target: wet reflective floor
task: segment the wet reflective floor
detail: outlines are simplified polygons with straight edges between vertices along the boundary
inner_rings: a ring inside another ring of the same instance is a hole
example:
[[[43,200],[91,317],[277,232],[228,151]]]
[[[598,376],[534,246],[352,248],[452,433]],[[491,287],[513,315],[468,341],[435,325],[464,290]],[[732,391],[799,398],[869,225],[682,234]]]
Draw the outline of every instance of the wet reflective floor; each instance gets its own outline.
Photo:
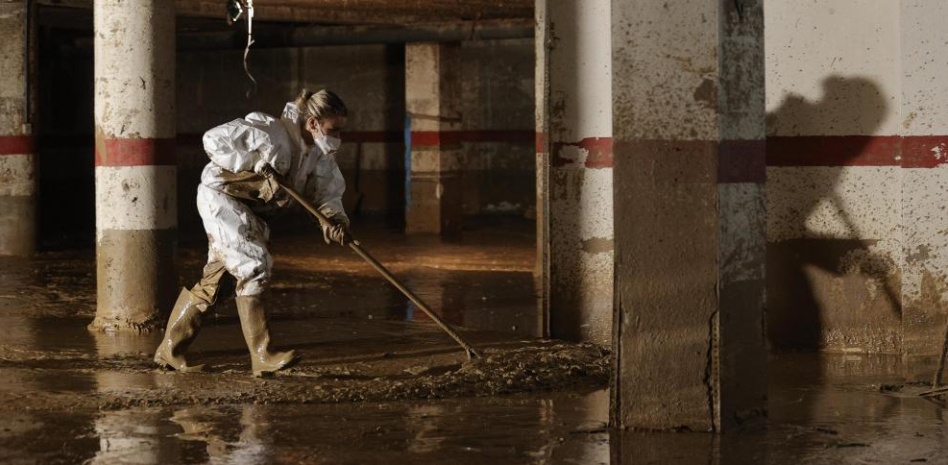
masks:
[[[771,369],[777,375],[770,384],[770,417],[764,430],[728,434],[619,432],[607,429],[608,394],[606,390],[573,390],[481,398],[329,404],[266,404],[238,403],[89,410],[4,407],[0,425],[0,461],[7,463],[49,462],[80,463],[492,463],[757,464],[895,464],[948,463],[948,437],[943,406],[915,397],[890,396],[878,392],[878,380],[900,380],[897,358],[889,357],[807,355],[774,358]],[[14,378],[22,389],[137,389],[134,379],[117,377],[106,370],[64,377],[50,372],[43,376]],[[9,395],[10,379],[7,371],[4,392]]]
[[[574,394],[428,402],[392,402],[377,404],[288,406],[284,405],[254,405],[192,406],[173,409],[138,409],[63,414],[20,412],[5,416],[0,434],[0,461],[7,463],[30,462],[101,463],[489,463],[607,463],[609,459],[608,435],[602,433],[605,420],[595,408],[607,400],[605,391],[584,395]]]
[[[769,418],[763,428],[731,434],[618,432],[607,429],[609,353],[599,347],[535,339],[540,327],[531,273],[534,250],[530,227],[509,226],[496,230],[475,232],[455,241],[404,237],[379,231],[361,233],[365,245],[486,354],[485,360],[469,363],[448,338],[346,250],[324,246],[318,239],[302,236],[274,241],[273,332],[278,345],[302,350],[305,360],[290,372],[268,379],[253,379],[232,303],[227,302],[210,318],[193,348],[194,360],[214,367],[207,373],[186,375],[154,369],[149,360],[160,336],[114,336],[85,330],[94,315],[94,267],[92,251],[47,253],[29,261],[0,259],[0,463],[683,463],[759,463],[782,464],[835,463],[948,463],[948,431],[943,404],[886,386],[902,384],[910,376],[898,357],[804,354],[771,356]],[[205,254],[201,247],[181,247],[179,260],[182,286],[196,280]]]

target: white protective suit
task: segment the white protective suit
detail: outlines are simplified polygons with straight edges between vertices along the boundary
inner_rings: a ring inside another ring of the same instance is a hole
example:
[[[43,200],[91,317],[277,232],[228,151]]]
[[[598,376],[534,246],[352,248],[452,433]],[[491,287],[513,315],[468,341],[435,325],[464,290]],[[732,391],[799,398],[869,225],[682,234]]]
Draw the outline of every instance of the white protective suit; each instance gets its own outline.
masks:
[[[204,271],[205,276],[195,290],[212,304],[216,298],[220,277],[225,270],[237,279],[237,296],[256,296],[264,291],[271,273],[272,260],[267,247],[269,227],[257,214],[289,205],[289,198],[272,181],[257,173],[264,163],[269,164],[296,190],[314,202],[327,217],[348,223],[341,201],[345,188],[345,182],[332,153],[325,153],[319,147],[306,145],[301,133],[299,111],[294,103],[287,103],[280,120],[263,113],[256,112],[209,130],[203,135],[203,146],[211,161],[203,170],[197,196],[197,205],[209,242],[208,262]]]

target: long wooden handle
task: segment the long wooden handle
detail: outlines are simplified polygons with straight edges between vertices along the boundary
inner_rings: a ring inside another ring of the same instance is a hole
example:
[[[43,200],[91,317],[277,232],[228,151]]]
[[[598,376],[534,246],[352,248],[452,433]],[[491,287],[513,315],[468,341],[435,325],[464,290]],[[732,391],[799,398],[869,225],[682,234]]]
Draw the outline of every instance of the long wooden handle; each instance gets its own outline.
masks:
[[[480,356],[469,343],[427,306],[420,298],[404,285],[383,265],[366,251],[357,240],[354,239],[347,244],[351,249],[368,263],[390,283],[401,292],[438,325],[441,329],[455,340],[466,352],[470,360]],[[294,199],[310,213],[315,216],[321,224],[331,224],[329,219],[306,199],[292,188],[288,186],[277,176],[271,177]]]

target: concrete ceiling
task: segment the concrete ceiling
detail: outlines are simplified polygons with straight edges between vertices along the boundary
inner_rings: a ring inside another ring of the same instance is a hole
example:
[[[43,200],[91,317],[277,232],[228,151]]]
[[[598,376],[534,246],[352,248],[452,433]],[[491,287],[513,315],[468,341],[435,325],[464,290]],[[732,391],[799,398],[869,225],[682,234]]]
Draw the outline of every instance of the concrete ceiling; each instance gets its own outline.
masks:
[[[403,25],[425,23],[445,23],[459,21],[533,18],[534,0],[254,0],[255,20],[265,21],[322,24]],[[179,16],[202,18],[224,19],[226,0],[175,0],[174,4]],[[91,8],[92,0],[37,0],[43,5],[85,8]]]

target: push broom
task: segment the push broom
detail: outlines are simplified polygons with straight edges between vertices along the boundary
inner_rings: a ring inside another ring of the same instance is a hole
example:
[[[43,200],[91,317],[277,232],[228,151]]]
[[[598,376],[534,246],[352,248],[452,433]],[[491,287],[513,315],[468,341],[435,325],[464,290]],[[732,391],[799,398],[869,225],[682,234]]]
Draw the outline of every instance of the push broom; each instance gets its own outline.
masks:
[[[353,238],[346,245],[370,265],[390,283],[418,307],[446,333],[458,343],[464,350],[469,360],[472,360],[480,356],[471,345],[447,323],[430,309],[420,298],[404,285],[382,264],[368,253],[361,245],[359,241]],[[330,220],[306,199],[285,183],[277,173],[270,173],[269,177],[273,180],[293,198],[318,220],[321,225],[331,225]]]

